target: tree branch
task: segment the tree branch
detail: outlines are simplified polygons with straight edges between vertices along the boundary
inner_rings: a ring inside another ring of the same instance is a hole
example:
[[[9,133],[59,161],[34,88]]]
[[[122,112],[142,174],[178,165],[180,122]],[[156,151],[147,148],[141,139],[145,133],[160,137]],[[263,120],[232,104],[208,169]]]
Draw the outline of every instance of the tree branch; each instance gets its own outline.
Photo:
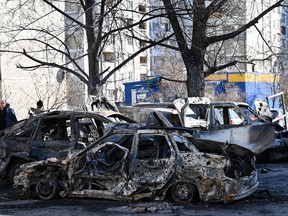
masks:
[[[123,66],[129,62],[131,60],[142,52],[156,45],[154,44],[158,42],[150,42],[150,45],[147,46],[140,49],[136,52],[134,53],[125,60],[118,65],[112,70],[101,80],[101,84],[104,84],[112,74],[113,74]],[[157,41],[160,43],[168,39],[174,35],[175,34],[171,34],[171,35],[165,38],[160,40],[161,41]]]
[[[168,81],[182,83],[186,83],[186,81],[184,80],[176,80],[168,78],[162,76],[160,79],[163,79]]]
[[[258,23],[258,21],[268,13],[274,9],[275,8],[279,7],[284,1],[285,0],[281,0],[277,2],[276,3],[269,7],[261,13],[255,18],[251,21],[249,22],[245,25],[241,27],[235,31],[230,33],[217,36],[207,37],[207,39],[208,45],[213,43],[221,41],[226,40],[233,38],[246,30],[257,23]]]
[[[204,71],[204,76],[205,78],[217,71],[220,70],[227,68],[227,67],[236,65],[236,64],[240,62],[237,61],[231,61],[233,62],[229,62],[229,63],[218,66],[215,66],[210,68],[206,71]]]
[[[60,13],[60,14],[74,22],[80,26],[84,28],[88,27],[87,26],[80,22],[76,19],[72,17],[66,13],[61,10],[57,7],[47,0],[43,0],[43,2],[44,2],[50,6],[56,11]]]
[[[171,2],[171,0],[163,0],[164,5],[167,13],[168,19],[170,20],[170,24],[172,25],[175,35],[179,48],[184,55],[186,54],[188,50],[187,43],[184,36],[181,28],[177,17],[174,10],[173,6]]]
[[[54,63],[45,62],[35,58],[27,53],[25,50],[24,48],[22,54],[33,61],[34,61],[40,64],[39,67],[42,66],[56,67],[57,68],[62,69],[75,75],[76,76],[87,85],[88,85],[88,81],[80,74],[69,68],[58,64]],[[20,65],[19,63],[19,68],[25,69],[25,67]]]

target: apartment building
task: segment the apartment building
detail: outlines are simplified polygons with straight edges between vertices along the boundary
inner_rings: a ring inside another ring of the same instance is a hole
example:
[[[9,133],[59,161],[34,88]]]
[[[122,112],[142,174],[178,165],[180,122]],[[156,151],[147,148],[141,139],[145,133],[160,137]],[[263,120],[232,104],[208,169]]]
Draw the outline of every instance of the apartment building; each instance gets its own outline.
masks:
[[[104,90],[104,94],[109,100],[116,101],[123,101],[124,97],[124,88],[123,83],[137,81],[144,79],[148,71],[150,71],[150,53],[148,49],[138,55],[122,67],[115,73],[110,77],[103,89]],[[101,65],[102,70],[115,67],[129,57],[139,50],[147,45],[143,42],[139,42],[139,41],[128,36],[123,38],[115,37],[111,43],[104,50],[102,58]],[[141,18],[142,20],[143,15],[149,11],[149,0],[124,0],[122,7],[125,11],[124,12],[124,17],[128,25],[130,24],[137,23]],[[134,27],[136,33],[136,37],[145,39],[149,38],[150,32],[149,21],[147,21],[138,25]],[[121,33],[124,35],[126,34],[129,35],[129,29]]]
[[[6,23],[1,26],[0,41],[1,49],[5,47],[15,51],[32,50],[41,44],[35,42],[47,37],[49,43],[33,53],[39,58],[64,65],[73,70],[77,73],[83,70],[88,74],[88,63],[85,53],[87,49],[87,44],[85,37],[85,32],[78,26],[72,24],[60,14],[52,10],[50,6],[40,1],[32,2],[30,6],[25,2],[23,10],[16,10],[17,6],[9,3],[5,5],[0,3],[3,19]],[[0,52],[0,71],[1,97],[7,100],[15,110],[19,119],[26,118],[30,107],[36,106],[36,102],[40,99],[44,101],[44,109],[82,109],[88,97],[87,92],[87,86],[82,83],[75,75],[59,69],[51,67],[28,68],[30,66],[38,64],[20,54],[14,53],[8,53]],[[141,53],[131,60],[110,77],[103,87],[103,93],[110,101],[123,101],[124,90],[123,82],[138,81],[144,78],[147,72],[150,71],[150,53],[148,50]],[[121,36],[115,34],[101,49],[103,48],[99,67],[102,72],[110,68],[114,68],[138,50],[146,45],[131,37]],[[149,0],[125,0],[120,6],[123,10],[123,16],[119,18],[119,22],[125,20],[127,24],[131,24],[135,23],[148,11],[149,5]],[[58,8],[77,20],[78,21],[84,23],[85,17],[74,2],[79,2],[75,0],[71,1],[54,1]],[[139,38],[148,38],[150,33],[149,22],[134,26],[135,32],[139,32],[136,36]],[[75,67],[63,53],[69,52],[69,55],[73,56],[79,68]],[[13,30],[22,26],[27,26],[27,30],[17,32],[13,35]],[[107,1],[107,7],[111,6],[117,2],[113,0]],[[59,52],[52,52],[49,48],[50,45],[56,47]],[[43,32],[37,31],[27,31],[30,29],[34,29],[43,27]],[[105,21],[104,28],[109,29],[110,22]],[[22,70],[19,66],[28,66],[27,70]],[[47,26],[47,32],[44,33],[44,26]],[[16,37],[20,39],[18,41],[14,40]],[[97,14],[97,7],[94,12]],[[57,38],[50,35],[57,35]],[[35,39],[29,40],[30,37]]]

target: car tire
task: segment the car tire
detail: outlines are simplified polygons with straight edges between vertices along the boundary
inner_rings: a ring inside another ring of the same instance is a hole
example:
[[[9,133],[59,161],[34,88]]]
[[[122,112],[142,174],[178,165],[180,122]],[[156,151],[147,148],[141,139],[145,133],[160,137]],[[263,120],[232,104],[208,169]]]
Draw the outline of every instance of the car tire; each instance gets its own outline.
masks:
[[[58,189],[59,187],[57,181],[49,180],[40,180],[36,185],[35,189],[37,194],[39,198],[46,200],[52,199],[58,195]]]
[[[196,186],[192,184],[184,182],[178,182],[172,186],[172,197],[175,202],[182,202],[187,203],[192,201],[198,199],[198,190]]]

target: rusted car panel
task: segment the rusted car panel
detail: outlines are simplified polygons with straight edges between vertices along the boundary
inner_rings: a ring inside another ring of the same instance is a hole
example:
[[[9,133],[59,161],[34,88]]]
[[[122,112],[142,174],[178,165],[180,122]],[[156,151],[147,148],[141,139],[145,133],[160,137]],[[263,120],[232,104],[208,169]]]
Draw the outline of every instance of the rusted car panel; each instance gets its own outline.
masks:
[[[253,170],[253,166],[249,167],[249,172],[242,174],[239,166],[233,170],[237,173],[236,175],[230,171],[226,169],[227,163],[227,156],[218,156],[211,154],[205,154],[205,158],[200,154],[196,160],[190,161],[191,157],[187,156],[183,162],[181,169],[180,168],[179,173],[183,179],[189,179],[192,181],[198,180],[197,181],[196,185],[198,185],[200,199],[204,201],[216,201],[222,200],[227,203],[244,198],[254,193],[258,186],[257,176],[257,172]],[[200,169],[196,171],[188,168],[191,166],[190,162],[195,167],[205,167],[204,169]],[[222,179],[222,183],[218,181],[214,179]],[[201,179],[197,178],[201,175]],[[247,164],[252,165],[248,162]]]
[[[255,124],[234,128],[229,128],[220,130],[210,131],[209,132],[205,131],[199,131],[195,133],[195,137],[198,140],[202,140],[202,144],[210,140],[222,143],[235,144],[249,150],[255,154],[259,154],[272,145],[274,142],[275,131],[272,125],[263,124]]]
[[[121,129],[113,130],[85,149],[64,160],[53,161],[47,160],[23,165],[21,173],[15,177],[14,182],[15,186],[23,186],[24,190],[35,192],[41,199],[50,199],[58,195],[63,196],[100,198],[120,200],[138,200],[144,198],[159,200],[166,198],[172,198],[178,202],[189,202],[196,199],[210,202],[230,202],[247,197],[255,191],[258,185],[257,174],[255,168],[255,157],[251,151],[240,146],[234,147],[230,145],[218,153],[211,153],[200,151],[197,147],[196,141],[190,133],[183,132],[170,128],[155,129],[139,128],[135,129]],[[241,149],[245,154],[237,155],[237,151]],[[210,142],[202,144],[209,148]]]

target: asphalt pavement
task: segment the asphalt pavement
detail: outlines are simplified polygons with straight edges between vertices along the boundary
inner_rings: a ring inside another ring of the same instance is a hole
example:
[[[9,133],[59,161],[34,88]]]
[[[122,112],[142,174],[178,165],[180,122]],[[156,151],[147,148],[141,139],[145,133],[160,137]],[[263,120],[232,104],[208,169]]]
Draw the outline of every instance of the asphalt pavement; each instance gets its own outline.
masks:
[[[43,200],[23,194],[19,188],[10,188],[2,182],[0,192],[0,215],[6,216],[10,215],[33,216],[59,216],[68,216],[104,215],[158,215],[193,215],[219,215],[223,216],[238,215],[254,215],[258,216],[283,215],[288,215],[288,161],[282,161],[282,162],[266,164],[257,164],[259,186],[256,192],[249,197],[239,201],[230,204],[216,203],[205,203],[183,204],[167,202],[135,202],[115,201],[96,199],[89,199],[61,198],[53,200]]]

